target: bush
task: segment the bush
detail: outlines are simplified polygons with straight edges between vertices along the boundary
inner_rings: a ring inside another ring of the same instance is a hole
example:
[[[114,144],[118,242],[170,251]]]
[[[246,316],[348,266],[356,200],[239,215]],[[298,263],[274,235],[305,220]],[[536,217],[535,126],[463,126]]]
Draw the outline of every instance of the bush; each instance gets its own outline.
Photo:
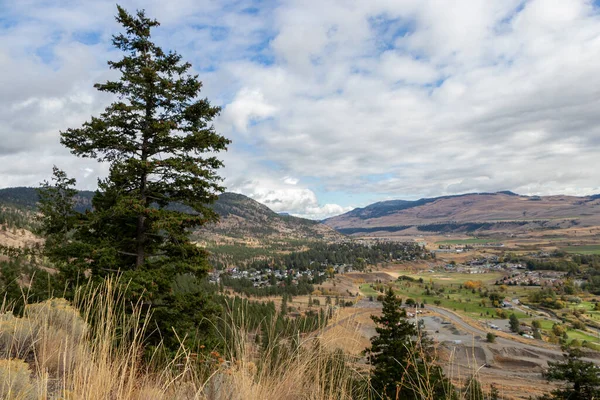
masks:
[[[23,358],[33,350],[33,345],[37,339],[37,332],[34,332],[34,327],[30,320],[15,317],[11,312],[0,314],[0,354],[6,358]]]
[[[577,320],[572,322],[572,328],[575,329],[581,330],[585,331],[587,328],[585,324],[581,321]]]
[[[27,364],[21,360],[5,360],[0,360],[0,398],[5,399],[32,400],[36,400],[38,397],[36,387],[31,380],[31,372]]]
[[[496,335],[494,333],[488,332],[486,336],[486,338],[487,342],[492,343],[494,343],[496,339]]]
[[[482,281],[469,281],[471,280],[464,282],[464,288],[469,289],[476,289],[481,288],[483,284]]]
[[[37,360],[44,368],[53,373],[57,372],[62,373],[72,367],[77,351],[77,347],[84,339],[88,331],[88,326],[74,307],[65,299],[52,299],[39,303],[26,305],[23,318],[17,318],[11,313],[0,314],[0,354],[7,358],[27,358],[34,355]]]
[[[565,334],[566,332],[566,330],[564,326],[560,324],[555,323],[552,328],[552,332],[555,333],[553,334],[559,337]]]

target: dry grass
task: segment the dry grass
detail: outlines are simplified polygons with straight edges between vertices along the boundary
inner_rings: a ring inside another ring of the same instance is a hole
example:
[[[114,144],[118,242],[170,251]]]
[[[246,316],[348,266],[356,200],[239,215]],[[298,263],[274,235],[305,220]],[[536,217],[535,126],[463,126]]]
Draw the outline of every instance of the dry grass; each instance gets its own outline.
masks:
[[[115,282],[108,280],[101,288],[90,291],[81,290],[73,306],[63,299],[52,299],[42,303],[26,305],[23,317],[17,317],[7,310],[0,311],[0,399],[32,399],[95,400],[104,399],[135,400],[192,399],[204,400],[269,399],[352,399],[353,381],[358,375],[347,367],[346,356],[332,353],[317,345],[314,338],[294,343],[287,339],[275,337],[273,332],[269,347],[261,350],[253,341],[247,340],[251,337],[239,323],[234,329],[229,329],[228,346],[224,355],[214,352],[204,358],[182,347],[168,362],[155,360],[164,360],[160,348],[150,362],[142,360],[143,338],[147,327],[139,323],[148,319],[139,306],[134,306],[132,315],[124,312],[124,299],[117,294]]]
[[[277,337],[275,325],[267,329],[268,345],[257,345],[253,339],[254,332],[247,332],[242,319],[226,321],[229,328],[223,333],[226,345],[224,354],[212,353],[204,356],[196,354],[182,346],[176,355],[166,361],[159,348],[151,361],[143,360],[145,326],[139,322],[149,320],[139,305],[133,305],[133,313],[124,313],[125,302],[116,289],[116,282],[108,280],[98,289],[81,291],[72,305],[62,299],[53,299],[42,303],[27,305],[23,317],[17,317],[5,309],[0,314],[0,399],[116,400],[285,400],[375,399],[379,397],[370,392],[368,381],[369,367],[359,362],[360,355],[352,356],[342,351],[332,351],[343,332],[335,329],[316,335],[292,338]],[[423,399],[436,399],[427,371],[416,381],[403,383],[419,389]],[[403,374],[407,367],[399,364],[398,373]],[[458,376],[450,376],[453,382],[461,381]],[[447,399],[453,390],[448,388]]]

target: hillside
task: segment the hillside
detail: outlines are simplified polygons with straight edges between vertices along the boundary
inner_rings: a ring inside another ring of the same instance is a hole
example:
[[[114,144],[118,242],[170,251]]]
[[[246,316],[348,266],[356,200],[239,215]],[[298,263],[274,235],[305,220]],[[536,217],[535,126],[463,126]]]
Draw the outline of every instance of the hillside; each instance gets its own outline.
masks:
[[[339,239],[343,236],[320,222],[292,216],[277,214],[266,206],[244,195],[226,192],[222,194],[217,202],[213,205],[213,209],[220,215],[220,223],[206,226],[196,233],[202,236],[218,235],[236,238],[274,239],[278,238],[295,239],[321,239],[330,240]]]
[[[319,222],[291,216],[278,214],[267,207],[244,195],[232,193],[223,193],[212,207],[220,215],[221,221],[217,224],[208,225],[195,232],[198,237],[209,238],[214,236],[250,239],[274,238],[283,237],[293,239],[340,239],[341,235],[329,227]],[[0,207],[11,212],[19,212],[32,218],[38,200],[38,196],[35,188],[17,187],[0,189]],[[91,207],[91,202],[94,192],[90,191],[80,191],[76,199],[76,209],[81,212]],[[21,223],[18,228],[27,228],[27,224]]]
[[[378,232],[391,232],[412,231],[431,232],[520,231],[540,229],[557,229],[575,226],[600,226],[600,195],[582,197],[570,196],[523,196],[508,192],[499,192],[427,198],[414,201],[393,200],[375,203],[323,221],[327,225],[344,234],[366,234]]]
[[[20,209],[33,210],[37,208],[38,195],[37,194],[36,188],[26,187],[16,187],[12,188],[8,188],[0,189],[0,205],[7,206]],[[80,212],[82,212],[91,207],[91,203],[94,193],[93,191],[79,191],[78,195],[75,198],[76,202],[75,209]]]

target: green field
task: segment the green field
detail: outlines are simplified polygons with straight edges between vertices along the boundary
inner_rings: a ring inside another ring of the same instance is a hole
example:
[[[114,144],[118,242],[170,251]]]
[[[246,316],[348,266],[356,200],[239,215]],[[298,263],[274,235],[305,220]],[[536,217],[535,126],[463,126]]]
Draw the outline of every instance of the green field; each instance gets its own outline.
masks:
[[[600,339],[591,332],[585,332],[578,330],[568,329],[567,331],[568,339],[568,343],[575,339],[582,341],[586,341],[598,344],[600,343]],[[555,323],[554,321],[542,319],[539,319],[541,325],[541,329],[547,334],[552,332],[552,328]]]
[[[560,249],[569,253],[578,254],[591,255],[596,254],[600,254],[600,245],[583,245],[579,246],[567,246]]]
[[[425,283],[429,283],[431,280],[433,283],[448,284],[462,284],[467,281],[481,281],[485,284],[492,284],[501,277],[504,276],[504,273],[498,272],[491,272],[483,274],[455,273],[449,272],[437,272],[414,274],[409,273],[405,274],[399,273],[413,278],[417,281],[421,277]]]
[[[438,278],[431,276],[411,275],[416,279],[423,276],[423,283],[406,281],[399,281],[394,284],[394,291],[404,299],[411,298],[418,302],[434,305],[439,301],[439,306],[475,319],[498,318],[495,308],[487,297],[481,297],[479,292],[460,287],[466,280],[483,280],[483,275],[493,275],[487,278],[493,281],[502,274],[497,273],[491,274],[457,274],[447,273]],[[382,293],[374,289],[372,284],[364,284],[360,286],[361,292],[368,296],[376,296]],[[527,318],[526,314],[518,310],[503,309],[507,315],[514,313],[520,318]],[[432,283],[438,290],[443,287],[444,293],[436,294],[431,291],[428,295],[425,286],[431,287]],[[508,297],[516,296],[511,287],[504,295]],[[480,303],[485,300],[485,307]]]
[[[360,291],[366,296],[377,296],[381,293],[372,288],[370,284],[364,284],[360,285]]]
[[[476,244],[480,244],[497,243],[501,241],[497,239],[485,238],[487,239],[479,238],[471,238],[469,239],[457,239],[447,240],[436,242],[434,243],[436,244],[447,245]]]

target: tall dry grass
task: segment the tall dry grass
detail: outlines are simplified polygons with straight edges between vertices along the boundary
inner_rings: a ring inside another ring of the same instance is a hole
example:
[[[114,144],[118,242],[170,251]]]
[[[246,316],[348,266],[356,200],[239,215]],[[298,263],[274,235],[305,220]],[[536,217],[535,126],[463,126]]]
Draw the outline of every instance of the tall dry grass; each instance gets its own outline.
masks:
[[[121,400],[282,400],[380,399],[371,389],[368,382],[369,368],[341,351],[332,351],[318,333],[302,337],[279,337],[274,323],[266,328],[267,344],[252,339],[256,333],[245,328],[243,314],[228,312],[224,332],[225,354],[214,352],[197,353],[183,346],[168,359],[159,347],[150,360],[144,357],[144,337],[148,327],[142,321],[150,320],[140,304],[128,305],[129,312],[125,312],[125,300],[119,292],[117,281],[108,279],[98,288],[83,287],[77,294],[72,304],[63,299],[53,299],[40,303],[26,305],[23,317],[18,317],[5,307],[0,308],[0,399]],[[431,365],[414,381],[403,382],[414,387],[423,399],[439,400],[429,375],[436,373]],[[467,387],[460,391],[449,386],[444,399],[473,398],[471,374],[464,376]],[[426,355],[414,352],[414,364]],[[398,367],[399,374],[411,366]]]
[[[150,320],[140,304],[129,305],[130,312],[125,312],[125,300],[119,292],[117,282],[109,279],[98,288],[81,288],[72,304],[63,299],[53,299],[37,304],[27,304],[22,317],[17,317],[4,307],[0,311],[0,399],[36,399],[93,400],[108,399],[131,400],[194,399],[205,400],[300,399],[315,400],[356,398],[356,381],[365,377],[349,367],[345,355],[328,351],[313,337],[296,341],[277,336],[273,331],[267,347],[255,343],[241,321],[225,321],[228,327],[225,354],[209,352],[203,356],[181,346],[176,354],[167,360],[159,347],[150,360],[144,358],[144,336],[148,328],[142,321]]]

